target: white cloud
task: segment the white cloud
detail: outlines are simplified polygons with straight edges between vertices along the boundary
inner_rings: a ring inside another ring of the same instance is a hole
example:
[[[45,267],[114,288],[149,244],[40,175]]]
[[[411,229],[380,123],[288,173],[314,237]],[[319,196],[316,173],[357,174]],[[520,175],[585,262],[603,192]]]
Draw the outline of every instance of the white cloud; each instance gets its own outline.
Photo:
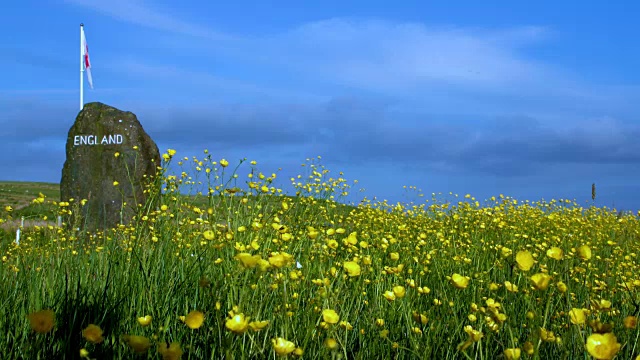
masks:
[[[201,26],[188,21],[181,20],[172,14],[169,9],[159,9],[155,3],[153,6],[139,0],[63,0],[68,3],[88,8],[95,11],[118,20],[150,28],[192,36],[207,38],[213,40],[233,40],[233,37],[228,34],[215,31],[205,26]]]
[[[243,35],[221,32],[177,15],[175,10],[138,0],[64,0],[125,22],[170,33],[175,36],[144,37],[138,40],[156,44],[154,54],[138,54],[134,63],[122,68],[156,79],[159,74],[166,78],[181,79],[207,88],[226,87],[232,91],[256,94],[281,94],[276,96],[307,96],[313,98],[319,94],[325,98],[355,91],[401,99],[404,104],[449,112],[456,111],[494,113],[525,113],[545,117],[552,113],[581,111],[585,114],[610,115],[605,110],[619,103],[618,109],[631,109],[632,91],[619,92],[621,96],[613,96],[600,85],[590,84],[569,69],[557,68],[551,63],[537,60],[523,51],[553,36],[553,30],[543,27],[526,25],[499,29],[467,27],[432,27],[419,23],[401,23],[375,19],[335,18],[307,23],[278,33]],[[184,65],[166,65],[176,53],[197,55],[201,65],[195,72]],[[225,76],[215,75],[216,68],[205,66],[209,63],[223,63],[237,74]],[[130,59],[114,59],[113,63],[130,62]],[[260,79],[263,73],[268,80]]]
[[[293,65],[316,71],[346,85],[378,90],[399,89],[412,89],[429,84],[494,87],[533,81],[543,76],[548,77],[549,71],[542,65],[518,56],[515,48],[538,40],[543,29],[530,27],[510,29],[499,32],[490,32],[477,29],[449,28],[429,28],[421,24],[401,23],[373,20],[332,19],[303,25],[289,32],[263,39],[261,51],[268,52]]]
[[[326,99],[323,97],[308,93],[303,93],[295,91],[284,90],[275,86],[266,86],[227,77],[219,76],[197,68],[193,69],[188,69],[173,65],[157,65],[144,62],[129,58],[121,58],[107,65],[111,71],[124,73],[131,77],[138,77],[170,82],[177,87],[182,86],[194,92],[223,92],[229,94],[233,94],[256,95],[271,99],[308,100],[314,101]]]
[[[543,27],[525,26],[494,31],[474,28],[431,28],[418,23],[395,23],[381,20],[337,18],[308,23],[281,33],[260,35],[251,37],[219,32],[210,27],[179,18],[166,9],[137,0],[64,0],[70,3],[82,6],[119,20],[146,27],[194,37],[221,40],[233,40],[233,46],[220,48],[220,43],[204,44],[198,39],[184,39],[181,47],[193,44],[192,48],[200,53],[203,47],[214,47],[220,56],[219,51],[257,61],[276,65],[287,71],[294,70],[307,76],[320,76],[324,79],[339,84],[372,90],[410,90],[427,84],[496,87],[535,82],[542,82],[554,75],[551,70],[518,54],[517,49],[542,39],[548,32]]]

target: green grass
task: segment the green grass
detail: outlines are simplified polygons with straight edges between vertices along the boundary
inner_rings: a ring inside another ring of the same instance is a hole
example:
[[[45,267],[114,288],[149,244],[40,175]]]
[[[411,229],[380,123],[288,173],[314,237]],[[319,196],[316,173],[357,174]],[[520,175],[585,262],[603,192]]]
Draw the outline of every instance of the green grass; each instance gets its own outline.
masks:
[[[41,194],[47,198],[53,200],[59,200],[60,194],[60,189],[59,184],[38,182],[30,182],[0,181],[0,209],[5,209],[8,205],[13,209],[10,220],[0,224],[0,238],[6,238],[15,237],[14,233],[20,225],[24,224],[25,227],[31,227],[35,225],[55,224],[56,222],[58,207],[54,204],[50,202],[43,204],[36,204],[32,201]]]
[[[5,205],[24,206],[29,205],[33,199],[41,193],[50,198],[59,198],[60,194],[60,189],[59,184],[55,183],[31,182],[0,181],[0,205],[5,206]]]
[[[30,217],[33,216],[43,215],[47,210],[42,207],[37,207],[33,206],[32,200],[37,197],[40,193],[51,199],[59,200],[60,194],[60,188],[58,183],[28,182],[0,181],[0,207],[4,208],[5,206],[9,205],[13,207],[15,211],[14,215]]]
[[[365,201],[357,207],[339,204],[329,196],[349,191],[344,182],[313,162],[295,183],[298,194],[280,194],[270,178],[260,179],[256,165],[244,174],[216,166],[208,159],[200,167],[213,169],[207,178],[203,171],[183,179],[166,177],[159,207],[140,214],[133,223],[104,233],[86,234],[46,225],[24,229],[22,244],[17,247],[8,236],[0,241],[0,290],[0,347],[3,359],[79,358],[80,349],[86,349],[94,359],[135,358],[123,335],[144,335],[153,346],[137,358],[161,359],[158,349],[162,344],[178,343],[185,359],[277,359],[273,339],[281,338],[292,342],[288,357],[296,359],[295,348],[307,359],[497,359],[509,348],[520,348],[524,359],[590,359],[585,342],[600,327],[595,320],[610,324],[620,346],[619,359],[632,359],[639,354],[640,329],[627,327],[631,316],[640,316],[639,218],[596,208],[581,208],[571,203],[522,204],[508,198],[489,199],[482,208],[472,202],[444,203],[433,198],[427,203],[390,204]],[[26,315],[46,308],[55,312],[55,327],[42,335],[31,329]],[[268,321],[268,326],[257,332],[239,324],[240,333],[230,332],[234,314],[242,314],[252,321]],[[81,333],[90,324],[100,325],[105,339],[97,345],[86,340]],[[205,315],[203,325],[191,330],[180,318],[195,310]],[[529,251],[536,261],[529,271],[520,270],[515,256],[520,251]],[[536,289],[529,277],[537,273],[547,273],[552,277],[548,288]],[[573,309],[590,309],[586,324],[572,324],[568,314]],[[467,326],[482,333],[482,338],[461,352],[457,347],[469,339]],[[458,288],[450,281],[453,273],[469,277],[468,287]],[[212,197],[198,195],[199,181],[216,190]],[[31,213],[46,216],[49,204],[33,204]],[[585,244],[593,253],[590,259],[579,258],[576,249]],[[553,246],[564,250],[558,261],[547,254]],[[322,310],[335,310],[340,320],[324,319]],[[136,318],[150,314],[151,324],[143,328]],[[356,262],[361,274],[349,276],[344,266],[353,267]],[[553,331],[556,341],[541,336],[540,328]],[[224,191],[234,185],[246,191],[232,195]],[[0,219],[15,220],[15,212],[4,213]],[[519,288],[516,292],[507,291],[506,280]],[[333,350],[324,345],[328,338],[337,345]],[[492,312],[490,298],[501,305]],[[35,184],[24,185],[37,196]],[[54,217],[68,210],[56,208]],[[227,182],[239,173],[236,184]],[[531,343],[532,355],[524,353]]]

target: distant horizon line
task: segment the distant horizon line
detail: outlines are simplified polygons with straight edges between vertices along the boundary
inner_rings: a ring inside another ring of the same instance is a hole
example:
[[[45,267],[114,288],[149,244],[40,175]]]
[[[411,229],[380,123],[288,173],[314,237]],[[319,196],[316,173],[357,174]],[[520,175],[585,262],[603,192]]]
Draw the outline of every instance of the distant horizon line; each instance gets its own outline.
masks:
[[[549,200],[542,198],[536,200],[516,198],[508,195],[504,195],[504,199],[508,199],[517,200],[519,204],[526,202],[530,205],[534,205],[542,201],[547,204],[552,200],[559,201],[569,200],[584,209],[588,209],[590,207],[581,206],[577,199],[549,199]],[[635,215],[636,210],[640,215],[640,208],[637,210],[621,208],[616,208],[613,203],[611,207],[606,205],[600,206],[595,206],[596,208],[610,210],[620,213],[630,213]],[[0,180],[0,184],[5,183],[18,183],[33,184],[60,185],[60,182],[34,181],[8,180]],[[463,202],[474,203],[469,199],[465,199],[463,195],[458,202]],[[458,194],[453,195],[441,193],[443,196],[462,196]],[[374,199],[366,197],[370,202]],[[491,199],[489,198],[482,200],[483,201],[488,201]],[[494,196],[498,201],[498,196]],[[583,202],[588,203],[588,199]],[[483,208],[482,204],[480,204],[480,208]],[[475,199],[480,203],[482,201]],[[412,201],[408,201],[407,203],[412,203]],[[378,197],[374,195],[373,197]]]

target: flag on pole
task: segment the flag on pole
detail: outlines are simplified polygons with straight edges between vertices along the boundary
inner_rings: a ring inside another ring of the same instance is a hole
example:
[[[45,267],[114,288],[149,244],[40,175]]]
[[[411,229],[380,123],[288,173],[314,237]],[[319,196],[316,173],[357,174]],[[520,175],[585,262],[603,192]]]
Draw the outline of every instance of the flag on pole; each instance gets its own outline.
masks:
[[[91,69],[90,71],[91,66],[89,56],[89,51],[87,43],[85,34],[84,33],[83,27],[81,27],[82,47],[82,51],[83,65],[85,70],[87,74],[87,78],[91,89],[93,89],[93,85],[91,73]]]

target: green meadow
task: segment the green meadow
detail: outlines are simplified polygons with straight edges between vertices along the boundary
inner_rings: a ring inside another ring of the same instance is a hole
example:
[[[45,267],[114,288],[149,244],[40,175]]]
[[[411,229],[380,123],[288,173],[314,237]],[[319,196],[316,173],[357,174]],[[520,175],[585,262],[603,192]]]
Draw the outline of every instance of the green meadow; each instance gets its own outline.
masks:
[[[155,206],[142,206],[133,222],[96,234],[77,231],[71,223],[83,202],[60,203],[58,184],[0,182],[0,359],[270,359],[640,359],[640,258],[640,221],[636,215],[618,213],[613,209],[580,206],[572,201],[522,202],[501,194],[486,200],[463,194],[446,199],[408,187],[415,199],[404,204],[366,199],[356,204],[343,204],[354,183],[322,165],[319,159],[306,159],[299,176],[289,179],[261,172],[259,162],[245,161],[235,164],[206,155],[201,159],[180,158],[171,150],[162,157],[165,170],[170,163],[185,170],[174,174],[164,171],[158,176],[162,191],[154,192]],[[293,194],[281,190],[284,183],[292,183]],[[15,242],[17,228],[21,231],[20,245]],[[58,215],[66,222],[58,227]]]

